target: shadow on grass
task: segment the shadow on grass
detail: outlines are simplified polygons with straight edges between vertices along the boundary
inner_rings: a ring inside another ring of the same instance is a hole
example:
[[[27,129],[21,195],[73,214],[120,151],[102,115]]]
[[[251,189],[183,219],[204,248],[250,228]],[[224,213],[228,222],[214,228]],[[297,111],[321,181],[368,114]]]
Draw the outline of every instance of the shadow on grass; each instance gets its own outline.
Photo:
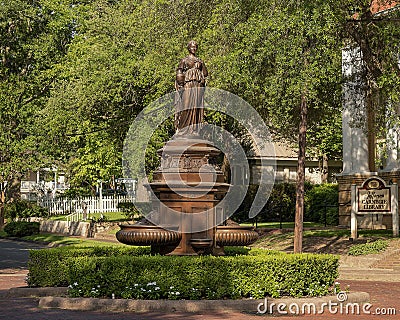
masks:
[[[48,234],[42,233],[44,234],[40,234],[29,236],[24,237],[21,239],[32,241],[49,243],[52,246],[71,246],[69,245],[78,246],[127,246],[123,244],[115,242],[108,242],[91,239],[85,238],[74,237],[59,235],[52,234]]]

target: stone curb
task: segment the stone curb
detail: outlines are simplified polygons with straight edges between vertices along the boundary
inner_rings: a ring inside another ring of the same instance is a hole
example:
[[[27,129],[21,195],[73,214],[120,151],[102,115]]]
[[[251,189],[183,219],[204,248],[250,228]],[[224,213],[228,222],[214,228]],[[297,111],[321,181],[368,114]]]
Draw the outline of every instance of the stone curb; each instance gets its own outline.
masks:
[[[59,296],[67,296],[68,288],[66,287],[45,287],[35,288],[23,287],[19,287],[17,288],[12,288],[0,294],[0,297],[12,298],[35,297]]]
[[[147,312],[161,312],[165,313],[180,312],[192,313],[213,311],[226,313],[235,312],[257,313],[258,309],[267,313],[282,314],[285,305],[290,310],[290,305],[298,306],[300,311],[309,309],[311,305],[315,306],[316,313],[323,309],[326,313],[330,304],[343,305],[344,309],[348,303],[350,307],[354,304],[358,304],[362,309],[362,305],[370,301],[370,297],[368,293],[364,292],[355,292],[353,293],[348,293],[346,301],[340,302],[336,296],[329,296],[314,298],[291,298],[271,299],[273,298],[261,299],[225,300],[144,300],[122,299],[79,298],[70,298],[50,296],[42,297],[39,301],[39,307],[44,308],[55,308],[69,310],[91,311],[104,312],[134,312],[138,313]],[[281,309],[278,313],[277,306]],[[292,312],[288,311],[289,315]],[[279,304],[282,304],[280,308]]]

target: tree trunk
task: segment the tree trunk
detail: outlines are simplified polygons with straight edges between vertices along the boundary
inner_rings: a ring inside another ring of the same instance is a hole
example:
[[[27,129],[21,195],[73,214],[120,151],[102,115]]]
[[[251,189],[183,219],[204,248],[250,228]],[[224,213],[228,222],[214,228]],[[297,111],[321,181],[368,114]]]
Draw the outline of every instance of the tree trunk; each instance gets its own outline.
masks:
[[[294,253],[302,253],[303,231],[304,203],[304,198],[305,192],[304,188],[305,180],[305,167],[306,145],[307,116],[307,103],[305,94],[302,94],[301,100],[300,111],[299,138],[298,136],[299,149],[298,158],[297,176],[296,197],[295,229],[294,230]]]
[[[5,222],[5,218],[4,214],[5,214],[4,210],[5,202],[5,191],[3,190],[1,190],[0,195],[0,231],[3,227]]]
[[[368,147],[368,164],[370,173],[376,171],[375,161],[376,153],[376,134],[375,123],[376,121],[375,116],[375,112],[373,102],[374,95],[372,85],[368,85],[369,89],[367,92],[367,96],[366,100],[367,106],[366,105],[367,113],[367,125]]]
[[[328,171],[329,173],[328,162],[328,156],[324,153],[322,157],[322,164],[321,181],[323,183],[328,183],[328,177],[329,179]]]

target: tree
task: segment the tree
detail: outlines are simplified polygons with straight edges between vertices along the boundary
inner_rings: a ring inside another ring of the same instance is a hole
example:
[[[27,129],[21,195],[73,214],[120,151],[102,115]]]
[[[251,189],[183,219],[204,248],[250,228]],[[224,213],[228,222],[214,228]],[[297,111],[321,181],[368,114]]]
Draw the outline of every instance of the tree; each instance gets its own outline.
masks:
[[[62,162],[69,173],[75,185],[80,185],[84,180],[86,185],[93,186],[97,179],[107,179],[121,170],[121,158],[123,142],[130,125],[135,117],[146,105],[173,90],[174,72],[182,52],[186,53],[186,42],[192,38],[196,38],[207,23],[209,9],[214,5],[214,1],[180,1],[172,3],[161,1],[138,1],[134,2],[125,0],[114,2],[98,0],[88,7],[85,20],[81,19],[75,30],[74,37],[69,47],[65,60],[52,67],[59,71],[45,108],[41,112],[41,127],[48,131],[43,145],[51,144],[54,148],[46,148],[51,157]],[[106,164],[98,159],[104,159],[105,153],[113,155],[110,163]],[[156,145],[168,132],[167,128],[165,133],[160,132],[159,137],[154,139]],[[156,148],[152,147],[152,153],[148,158],[154,160]],[[154,168],[156,161],[149,161],[149,167]]]
[[[5,202],[10,201],[18,194],[19,180],[28,170],[37,168],[40,163],[46,162],[38,145],[38,138],[34,120],[47,98],[55,75],[52,66],[64,56],[68,43],[72,37],[74,26],[73,22],[74,10],[69,1],[54,1],[50,0],[34,1],[11,0],[3,3],[0,7],[0,52],[1,56],[0,71],[0,107],[1,111],[0,124],[0,182],[2,186],[0,200],[0,226],[3,222],[3,211]]]
[[[352,2],[352,15],[347,21],[346,28],[347,46],[359,48],[363,62],[363,66],[359,83],[365,95],[365,106],[367,113],[367,120],[369,167],[370,172],[376,171],[376,138],[383,134],[380,138],[385,138],[387,124],[391,121],[392,125],[399,122],[398,104],[400,100],[399,90],[400,82],[400,72],[398,40],[400,36],[399,20],[400,16],[400,2],[391,0],[360,0]],[[363,126],[363,123],[357,123],[353,125]]]
[[[69,152],[61,157],[67,162],[71,159],[76,163],[76,150],[95,150],[86,146],[89,140],[81,137],[102,130],[102,144],[119,151],[129,123],[147,103],[172,90],[174,69],[188,39],[195,38],[201,43],[200,53],[212,71],[208,85],[228,90],[239,95],[256,107],[271,127],[277,137],[282,136],[291,141],[298,135],[299,148],[298,217],[297,230],[301,231],[304,193],[304,170],[307,124],[314,141],[326,141],[321,152],[326,153],[337,152],[337,142],[326,139],[332,133],[327,129],[323,135],[320,127],[326,128],[330,118],[338,119],[340,113],[341,51],[341,27],[345,18],[341,2],[329,3],[322,1],[295,1],[283,2],[271,0],[246,1],[221,1],[190,1],[171,3],[160,1],[132,3],[127,1],[112,3],[99,1],[94,3],[90,10],[90,17],[79,27],[69,48],[67,59],[57,67],[61,71],[44,112],[50,116],[45,120],[54,131],[48,136],[68,147]],[[85,172],[84,166],[90,163],[80,161],[81,174]],[[296,251],[301,251],[301,239],[296,244]],[[340,133],[340,127],[330,127]]]
[[[313,130],[309,132],[313,135],[333,116],[337,119],[340,114],[341,52],[341,32],[346,16],[343,12],[342,3],[338,2],[333,3],[324,1],[288,1],[284,2],[272,1],[259,1],[249,7],[246,15],[235,16],[243,7],[225,4],[224,9],[231,8],[232,11],[223,15],[224,22],[228,19],[228,23],[223,23],[219,20],[213,23],[220,28],[211,33],[213,38],[207,41],[215,44],[212,61],[218,66],[223,76],[214,81],[242,96],[258,109],[272,129],[274,134],[293,141],[297,131],[299,149],[296,212],[296,229],[295,252],[302,251],[302,224],[304,208],[304,168],[306,153],[306,144],[307,124]],[[325,144],[323,152],[327,153],[338,147],[335,141],[334,148]],[[226,34],[226,29],[230,32],[226,39],[217,42],[213,40]],[[340,133],[340,126],[334,130]],[[235,30],[229,30],[233,25]]]

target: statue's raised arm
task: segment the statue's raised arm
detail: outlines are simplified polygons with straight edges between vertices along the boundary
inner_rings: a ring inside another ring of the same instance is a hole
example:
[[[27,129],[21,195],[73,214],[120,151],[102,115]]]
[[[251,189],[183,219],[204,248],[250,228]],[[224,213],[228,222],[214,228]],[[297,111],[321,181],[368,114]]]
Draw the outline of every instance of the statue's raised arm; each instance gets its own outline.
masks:
[[[182,59],[179,64],[176,73],[176,79],[175,84],[176,92],[175,105],[176,109],[175,118],[175,127],[178,135],[198,135],[202,125],[204,116],[204,99],[205,79],[208,75],[207,69],[203,61],[196,56],[196,53],[198,46],[196,42],[192,40],[188,44],[189,55]]]

